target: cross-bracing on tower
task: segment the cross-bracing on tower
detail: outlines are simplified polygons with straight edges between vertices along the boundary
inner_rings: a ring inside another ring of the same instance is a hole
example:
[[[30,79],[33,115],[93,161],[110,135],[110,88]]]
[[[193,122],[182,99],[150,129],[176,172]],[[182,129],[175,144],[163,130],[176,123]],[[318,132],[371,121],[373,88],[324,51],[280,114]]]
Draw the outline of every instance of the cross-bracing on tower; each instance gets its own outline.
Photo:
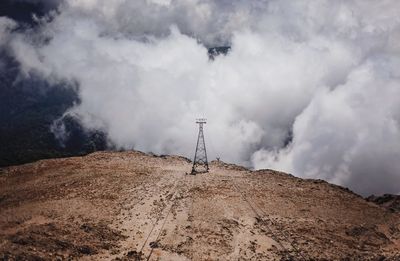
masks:
[[[203,119],[197,119],[196,122],[199,126],[199,130],[196,148],[193,164],[192,170],[191,174],[201,173],[208,172],[209,168],[208,163],[206,149],[203,130],[203,124],[206,124],[206,119],[202,118]]]

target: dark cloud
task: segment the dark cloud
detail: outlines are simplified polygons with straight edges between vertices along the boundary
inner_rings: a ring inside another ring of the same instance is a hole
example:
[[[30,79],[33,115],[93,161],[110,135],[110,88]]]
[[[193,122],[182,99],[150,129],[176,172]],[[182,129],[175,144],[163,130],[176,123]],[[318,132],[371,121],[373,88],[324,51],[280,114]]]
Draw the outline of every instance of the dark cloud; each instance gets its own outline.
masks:
[[[53,10],[55,10],[62,1],[55,0],[51,1],[39,0],[2,0],[0,6],[0,16],[5,16],[10,18],[14,20],[19,23],[23,23],[28,24],[34,27],[37,23],[34,18],[34,16],[41,17]]]

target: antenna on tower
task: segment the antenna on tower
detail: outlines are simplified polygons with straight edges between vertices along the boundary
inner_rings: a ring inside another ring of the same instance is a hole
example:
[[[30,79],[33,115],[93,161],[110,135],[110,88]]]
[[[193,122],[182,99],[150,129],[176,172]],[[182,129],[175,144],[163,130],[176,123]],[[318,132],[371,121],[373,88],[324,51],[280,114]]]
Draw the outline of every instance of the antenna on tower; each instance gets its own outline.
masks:
[[[203,124],[206,124],[206,119],[203,118],[195,120],[198,125],[199,123],[199,130],[196,148],[193,164],[192,170],[191,174],[195,175],[197,173],[204,173],[209,171],[209,167],[208,165],[206,149],[203,130]]]

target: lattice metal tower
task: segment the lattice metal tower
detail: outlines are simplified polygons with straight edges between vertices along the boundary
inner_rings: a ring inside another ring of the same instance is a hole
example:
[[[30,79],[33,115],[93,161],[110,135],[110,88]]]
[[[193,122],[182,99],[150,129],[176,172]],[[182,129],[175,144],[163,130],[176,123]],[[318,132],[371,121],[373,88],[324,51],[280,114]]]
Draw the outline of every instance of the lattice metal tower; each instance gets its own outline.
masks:
[[[201,173],[208,172],[209,168],[207,158],[206,148],[205,143],[203,129],[203,124],[206,124],[206,119],[197,119],[196,122],[199,126],[199,130],[196,148],[193,165],[191,174]]]

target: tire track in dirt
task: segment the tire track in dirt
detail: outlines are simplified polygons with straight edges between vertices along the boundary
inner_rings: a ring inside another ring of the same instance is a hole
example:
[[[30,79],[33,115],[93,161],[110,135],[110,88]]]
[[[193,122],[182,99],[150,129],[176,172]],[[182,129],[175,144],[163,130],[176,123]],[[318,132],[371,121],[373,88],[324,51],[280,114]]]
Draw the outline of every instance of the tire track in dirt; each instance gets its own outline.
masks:
[[[141,257],[139,246],[145,247],[144,239],[146,243],[150,239],[151,233],[159,221],[163,215],[164,210],[168,204],[165,204],[165,200],[169,201],[173,196],[170,192],[171,187],[175,188],[177,184],[177,178],[168,171],[163,170],[155,170],[146,181],[132,188],[126,199],[124,201],[121,213],[119,214],[115,224],[116,228],[127,233],[128,238],[121,242],[120,252],[110,256],[105,255],[104,258],[123,259],[136,259]],[[102,259],[103,256],[98,256],[98,259]],[[175,179],[170,179],[172,175]]]
[[[176,183],[171,199],[169,200],[169,204],[165,206],[163,210],[160,212],[164,212],[167,208],[167,212],[164,218],[161,214],[160,217],[154,224],[148,236],[143,244],[139,253],[144,255],[143,251],[145,246],[153,232],[153,230],[156,236],[155,240],[150,242],[149,244],[150,248],[150,251],[146,258],[147,261],[150,260],[151,257],[153,253],[154,249],[159,247],[159,242],[160,236],[162,232],[170,214],[173,207],[175,206],[177,198],[177,192],[182,189],[182,184],[178,184],[183,182],[184,183],[183,179],[185,178],[184,174],[183,176],[175,181]],[[158,232],[155,232],[154,229],[162,220],[161,226],[158,230]]]
[[[190,225],[191,229],[187,232],[192,235],[193,239],[190,250],[190,255],[192,260],[258,260],[280,260],[279,256],[274,253],[274,249],[280,245],[269,236],[260,234],[253,214],[248,206],[238,202],[242,201],[241,196],[232,186],[230,178],[220,179],[215,177],[222,176],[212,171],[210,173],[197,176],[198,184],[192,189],[193,207],[193,212]]]
[[[243,200],[251,209],[255,215],[257,222],[268,230],[272,234],[275,241],[279,244],[283,251],[283,256],[282,258],[290,260],[304,260],[302,261],[308,260],[300,250],[294,245],[292,240],[281,230],[276,229],[278,226],[259,205],[255,202],[242,191],[240,189],[232,177],[231,180],[233,187],[241,196]]]
[[[192,260],[190,253],[191,252],[186,250],[191,246],[192,238],[188,235],[187,230],[190,227],[192,199],[191,194],[191,190],[195,181],[194,176],[189,175],[185,175],[183,179],[181,180],[180,185],[176,192],[175,196],[168,213],[163,221],[163,224],[158,234],[156,247],[152,249],[152,254],[147,256],[147,260],[159,260],[162,256],[162,260]]]

